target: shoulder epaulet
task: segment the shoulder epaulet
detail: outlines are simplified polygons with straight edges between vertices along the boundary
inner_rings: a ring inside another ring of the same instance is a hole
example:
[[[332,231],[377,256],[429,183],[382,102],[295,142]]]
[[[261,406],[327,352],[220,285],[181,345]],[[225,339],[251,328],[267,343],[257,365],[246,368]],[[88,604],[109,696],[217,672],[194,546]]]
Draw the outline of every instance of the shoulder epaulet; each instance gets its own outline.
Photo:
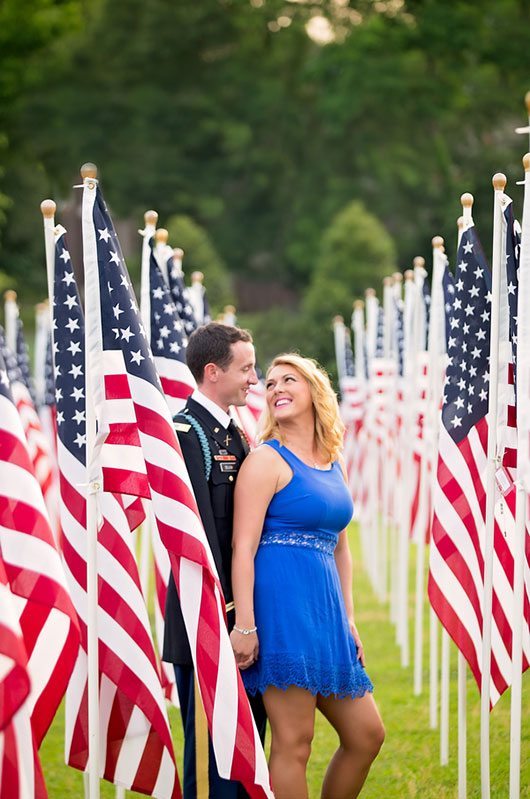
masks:
[[[211,473],[212,465],[212,456],[206,435],[199,421],[190,413],[188,409],[184,409],[173,419],[176,432],[187,433],[192,427],[198,438],[200,444],[203,457],[206,481],[208,481]],[[179,417],[186,421],[178,421]]]

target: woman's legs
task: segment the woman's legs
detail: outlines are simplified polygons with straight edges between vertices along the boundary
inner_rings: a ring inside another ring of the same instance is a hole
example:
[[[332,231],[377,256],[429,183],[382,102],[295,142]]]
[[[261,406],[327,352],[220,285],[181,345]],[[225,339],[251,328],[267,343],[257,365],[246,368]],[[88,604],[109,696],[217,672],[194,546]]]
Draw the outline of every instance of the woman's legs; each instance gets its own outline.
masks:
[[[262,694],[271,730],[271,745],[269,767],[275,799],[307,799],[308,793],[306,775],[306,769],[311,750],[314,728],[315,709],[317,698],[304,689],[292,686],[284,690],[271,686]]]
[[[381,718],[372,695],[368,693],[362,697],[354,699],[349,697],[341,699],[318,696],[317,706],[339,735],[339,746],[328,767],[322,786],[321,799],[353,799],[358,796],[368,774],[371,765],[383,744],[385,732]]]

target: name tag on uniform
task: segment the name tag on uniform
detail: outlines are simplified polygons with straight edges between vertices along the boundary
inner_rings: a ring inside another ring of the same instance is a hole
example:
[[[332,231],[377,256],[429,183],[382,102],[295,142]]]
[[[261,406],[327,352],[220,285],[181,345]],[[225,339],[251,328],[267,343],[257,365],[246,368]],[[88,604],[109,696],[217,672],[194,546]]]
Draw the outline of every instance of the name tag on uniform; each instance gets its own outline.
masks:
[[[215,455],[213,456],[215,461],[226,462],[232,462],[237,460],[236,456],[232,454],[218,454],[220,455]]]
[[[237,472],[238,470],[238,464],[234,462],[228,462],[230,463],[222,462],[224,463],[220,463],[220,470],[225,473],[228,472]]]
[[[174,422],[174,427],[177,432],[182,432],[186,433],[191,429],[191,425],[189,424],[177,422],[175,424]]]

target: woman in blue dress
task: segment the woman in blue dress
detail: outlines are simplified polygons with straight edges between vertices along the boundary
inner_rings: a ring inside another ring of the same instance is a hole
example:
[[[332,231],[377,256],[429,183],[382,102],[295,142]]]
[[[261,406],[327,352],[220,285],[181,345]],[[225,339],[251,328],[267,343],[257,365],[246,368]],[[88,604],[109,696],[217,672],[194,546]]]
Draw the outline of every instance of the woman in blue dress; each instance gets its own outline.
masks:
[[[271,727],[270,775],[276,799],[308,799],[306,769],[311,750],[316,707],[329,720],[339,736],[339,746],[328,767],[322,787],[321,799],[351,799],[358,795],[384,739],[384,728],[372,694],[372,684],[364,668],[364,651],[354,620],[352,594],[352,563],[345,529],[352,516],[353,507],[340,454],[344,429],[340,419],[337,401],[327,376],[314,361],[295,354],[278,355],[268,370],[266,382],[266,407],[262,428],[262,444],[245,459],[236,482],[232,574],[236,622],[230,637],[246,688],[252,694],[261,691]]]

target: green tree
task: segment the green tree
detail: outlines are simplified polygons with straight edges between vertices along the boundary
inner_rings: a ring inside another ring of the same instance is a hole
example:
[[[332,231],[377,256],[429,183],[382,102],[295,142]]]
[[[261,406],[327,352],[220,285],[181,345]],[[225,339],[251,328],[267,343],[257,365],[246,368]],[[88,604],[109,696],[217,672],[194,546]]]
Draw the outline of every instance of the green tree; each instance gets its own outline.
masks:
[[[204,284],[211,307],[214,314],[222,310],[223,306],[234,301],[234,297],[231,277],[206,231],[189,217],[180,215],[174,215],[168,220],[167,227],[169,234],[169,240],[175,246],[181,247],[184,252],[184,260],[183,265],[189,281],[192,271],[201,271],[204,275]]]
[[[331,331],[332,317],[339,313],[348,321],[351,315],[353,300],[363,296],[366,288],[373,287],[380,292],[381,280],[396,270],[396,249],[392,238],[381,223],[373,214],[369,213],[361,202],[353,201],[337,214],[323,234],[310,285],[304,297],[303,308],[310,326],[317,333],[312,342],[316,357],[329,367],[332,356],[332,335],[325,336],[323,331]]]

